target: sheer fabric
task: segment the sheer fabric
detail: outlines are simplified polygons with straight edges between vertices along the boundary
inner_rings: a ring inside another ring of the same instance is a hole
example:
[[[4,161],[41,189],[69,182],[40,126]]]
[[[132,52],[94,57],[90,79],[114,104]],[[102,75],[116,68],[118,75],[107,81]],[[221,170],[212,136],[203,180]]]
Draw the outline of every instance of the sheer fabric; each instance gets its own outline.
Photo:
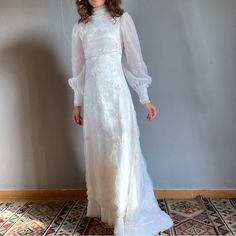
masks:
[[[129,13],[125,12],[122,16],[120,20],[122,41],[124,51],[121,62],[123,67],[123,71],[129,84],[139,96],[139,100],[142,104],[150,102],[147,89],[152,82],[152,78],[149,76],[148,72],[147,67],[143,59],[140,44],[135,25]],[[85,61],[83,47],[80,34],[81,32],[81,24],[74,24],[72,32],[72,66],[73,78],[69,79],[70,86],[74,89],[74,105],[82,105],[83,95],[84,79],[85,65]]]
[[[84,147],[86,170],[86,181],[88,204],[86,216],[91,217],[101,217],[102,221],[114,227],[114,235],[154,235],[171,227],[173,222],[167,213],[161,210],[154,195],[152,182],[147,171],[146,163],[141,150],[139,138],[140,134],[133,102],[128,84],[138,93],[140,103],[149,102],[147,90],[151,80],[141,54],[141,49],[134,23],[130,15],[126,12],[120,17],[112,18],[104,6],[94,8],[94,14],[88,23],[75,24],[72,31],[72,65],[73,77],[69,79],[69,84],[74,91],[74,104],[83,106],[84,114],[83,121]]]
[[[152,80],[148,73],[147,67],[143,59],[140,44],[135,25],[129,13],[125,12],[121,18],[121,29],[123,45],[124,45],[125,56],[122,57],[122,63],[125,75],[129,84],[137,93],[139,97],[139,101],[143,104],[149,102],[150,102],[147,90],[148,86],[151,84]]]
[[[73,88],[74,92],[74,106],[82,106],[83,98],[84,81],[85,77],[85,59],[84,54],[83,47],[80,34],[80,27],[76,23],[73,27],[72,34],[72,62],[72,73],[73,77],[69,79],[69,85]]]

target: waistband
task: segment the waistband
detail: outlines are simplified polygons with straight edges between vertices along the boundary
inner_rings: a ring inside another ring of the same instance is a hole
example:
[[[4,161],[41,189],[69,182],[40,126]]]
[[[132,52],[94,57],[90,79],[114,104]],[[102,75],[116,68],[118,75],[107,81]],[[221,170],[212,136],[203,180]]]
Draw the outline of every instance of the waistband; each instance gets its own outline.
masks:
[[[98,57],[109,54],[118,54],[120,57],[122,54],[122,52],[120,51],[106,51],[108,52],[103,52],[98,54],[87,56],[85,56],[85,60],[89,60],[93,58]]]

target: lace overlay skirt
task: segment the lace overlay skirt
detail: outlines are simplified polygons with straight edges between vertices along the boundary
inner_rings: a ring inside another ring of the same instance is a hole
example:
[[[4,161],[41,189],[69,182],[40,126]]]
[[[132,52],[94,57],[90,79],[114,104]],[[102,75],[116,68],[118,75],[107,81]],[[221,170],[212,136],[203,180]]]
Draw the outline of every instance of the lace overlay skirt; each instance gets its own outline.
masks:
[[[114,227],[114,233],[117,235],[153,235],[172,226],[173,223],[169,215],[162,211],[159,207],[153,191],[153,186],[147,170],[146,163],[141,151],[139,139],[139,130],[135,111],[130,91],[123,72],[120,53],[108,53],[101,55],[88,58],[86,62],[86,70],[84,92],[84,143],[86,170],[86,179],[88,202],[87,217],[101,217],[101,221],[105,222]]]

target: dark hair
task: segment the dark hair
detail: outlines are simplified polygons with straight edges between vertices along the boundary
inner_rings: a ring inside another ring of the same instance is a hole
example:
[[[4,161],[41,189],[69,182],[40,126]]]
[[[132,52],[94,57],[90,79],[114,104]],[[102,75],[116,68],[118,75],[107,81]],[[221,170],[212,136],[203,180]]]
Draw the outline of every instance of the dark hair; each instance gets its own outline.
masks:
[[[77,10],[80,16],[80,19],[77,21],[87,23],[89,20],[90,22],[90,17],[93,13],[93,7],[89,2],[88,0],[76,0]],[[120,7],[121,3],[121,0],[106,0],[105,3],[106,7],[110,14],[113,18],[121,16],[124,12],[124,10]]]

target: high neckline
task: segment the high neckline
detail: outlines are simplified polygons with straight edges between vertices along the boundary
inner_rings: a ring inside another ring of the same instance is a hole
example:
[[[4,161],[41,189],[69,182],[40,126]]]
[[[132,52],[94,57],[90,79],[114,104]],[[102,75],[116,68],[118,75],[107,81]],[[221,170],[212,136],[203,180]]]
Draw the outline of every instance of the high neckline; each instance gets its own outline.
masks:
[[[97,7],[93,7],[93,16],[97,16],[105,14],[107,12],[106,5],[104,4],[102,5]]]

